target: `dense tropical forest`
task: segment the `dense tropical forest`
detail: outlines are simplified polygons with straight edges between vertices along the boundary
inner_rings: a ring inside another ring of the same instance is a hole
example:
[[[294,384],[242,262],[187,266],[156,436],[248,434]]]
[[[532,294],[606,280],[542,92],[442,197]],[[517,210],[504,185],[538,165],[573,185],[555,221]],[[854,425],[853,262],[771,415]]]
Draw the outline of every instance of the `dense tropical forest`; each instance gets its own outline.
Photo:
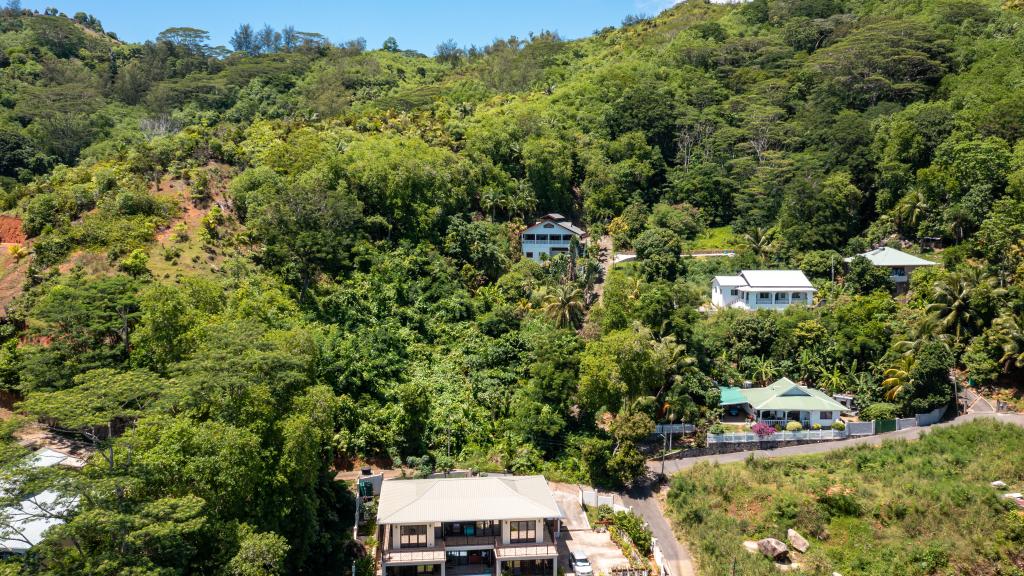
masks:
[[[951,403],[955,378],[1005,389],[1024,369],[1024,34],[1024,12],[995,0],[756,0],[733,6],[692,1],[570,42],[548,31],[471,48],[447,40],[430,56],[402,49],[394,38],[377,47],[288,28],[239,26],[229,47],[211,46],[205,30],[173,27],[145,44],[124,43],[92,14],[33,13],[12,2],[0,14],[0,238],[9,245],[0,256],[0,387],[14,405],[3,435],[10,443],[19,424],[36,421],[96,449],[86,469],[50,478],[77,507],[27,559],[4,566],[14,574],[337,574],[352,558],[352,496],[334,473],[360,462],[431,469],[508,470],[606,486],[628,484],[645,471],[642,449],[655,421],[686,420],[705,432],[718,418],[718,385],[790,377],[834,392],[850,392],[875,416],[913,414]],[[776,312],[703,314],[712,275],[774,266],[801,268],[819,287],[815,305]],[[518,232],[547,212],[561,212],[588,229],[587,254],[536,263],[521,256]],[[887,275],[852,255],[885,243],[943,263],[915,273],[909,295],[893,298]],[[604,274],[598,242],[602,237],[639,257]],[[698,247],[737,249],[735,258],[683,257]],[[13,448],[0,456],[14,470],[21,455]]]

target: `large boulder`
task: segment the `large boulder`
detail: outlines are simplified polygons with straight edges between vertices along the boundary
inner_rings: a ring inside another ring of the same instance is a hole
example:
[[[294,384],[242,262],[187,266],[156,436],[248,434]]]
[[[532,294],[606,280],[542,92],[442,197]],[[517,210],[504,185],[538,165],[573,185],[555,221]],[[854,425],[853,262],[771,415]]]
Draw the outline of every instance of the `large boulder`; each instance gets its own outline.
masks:
[[[760,552],[769,558],[775,561],[784,561],[788,556],[788,549],[786,544],[775,538],[766,538],[758,541],[758,548]]]
[[[793,548],[801,553],[805,553],[809,547],[809,542],[797,532],[791,528],[787,530],[787,539],[789,543]]]

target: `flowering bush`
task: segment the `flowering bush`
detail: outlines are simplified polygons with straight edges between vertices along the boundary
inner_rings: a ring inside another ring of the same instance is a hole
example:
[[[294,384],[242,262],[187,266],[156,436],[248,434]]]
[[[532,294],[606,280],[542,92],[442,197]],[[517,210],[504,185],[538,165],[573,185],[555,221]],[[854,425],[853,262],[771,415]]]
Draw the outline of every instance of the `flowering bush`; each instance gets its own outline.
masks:
[[[758,422],[753,425],[751,429],[755,434],[761,438],[765,438],[771,436],[776,432],[775,428],[762,422]]]
[[[786,425],[786,431],[793,432],[802,431],[803,427],[801,423],[797,421],[789,421]]]

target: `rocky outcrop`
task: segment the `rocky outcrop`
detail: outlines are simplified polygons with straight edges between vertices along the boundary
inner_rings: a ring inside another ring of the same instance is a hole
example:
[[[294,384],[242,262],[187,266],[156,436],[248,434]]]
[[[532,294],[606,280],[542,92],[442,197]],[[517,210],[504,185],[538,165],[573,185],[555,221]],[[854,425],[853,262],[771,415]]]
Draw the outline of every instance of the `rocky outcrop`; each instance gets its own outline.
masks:
[[[805,553],[809,547],[809,542],[797,532],[791,528],[787,530],[787,539],[789,543],[793,548],[801,553]]]
[[[757,542],[759,551],[772,560],[777,562],[786,560],[788,556],[788,548],[786,544],[779,540],[774,538],[765,538]]]

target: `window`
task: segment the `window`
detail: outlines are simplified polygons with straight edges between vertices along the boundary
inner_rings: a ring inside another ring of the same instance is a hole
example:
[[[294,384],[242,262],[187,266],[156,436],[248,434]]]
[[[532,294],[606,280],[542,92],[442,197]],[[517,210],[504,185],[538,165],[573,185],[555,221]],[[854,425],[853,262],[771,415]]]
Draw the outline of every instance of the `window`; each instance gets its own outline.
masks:
[[[784,301],[784,297],[785,293],[776,293],[775,296],[775,301],[778,302]]]
[[[791,294],[792,299],[795,300],[799,300],[803,298],[803,294],[798,292],[795,292]]]
[[[510,542],[515,543],[534,542],[536,539],[536,521],[509,521],[510,531]]]
[[[415,525],[413,526],[400,526],[400,547],[404,548],[427,547],[427,525]]]
[[[542,226],[546,229],[549,229],[554,228],[554,224],[548,223],[547,223]]]
[[[730,295],[733,296],[738,296],[739,294],[739,290],[734,288],[730,290]]]
[[[476,521],[478,522],[448,523],[444,523],[444,533],[446,537],[454,536],[471,537],[490,537],[501,536],[500,522],[484,521]]]
[[[770,299],[770,293],[766,292],[760,292],[758,296],[761,299],[767,300]]]
[[[572,235],[570,234],[565,234],[567,235],[562,235],[562,240],[567,242],[571,241],[572,237]]]
[[[833,413],[830,411],[821,411],[820,414],[820,419],[825,420],[832,420],[833,418]]]
[[[524,240],[531,241],[529,240],[534,240],[536,239],[536,235],[534,234],[524,234]]]
[[[532,258],[534,257],[534,253],[532,252],[526,252],[526,257],[528,258]]]

